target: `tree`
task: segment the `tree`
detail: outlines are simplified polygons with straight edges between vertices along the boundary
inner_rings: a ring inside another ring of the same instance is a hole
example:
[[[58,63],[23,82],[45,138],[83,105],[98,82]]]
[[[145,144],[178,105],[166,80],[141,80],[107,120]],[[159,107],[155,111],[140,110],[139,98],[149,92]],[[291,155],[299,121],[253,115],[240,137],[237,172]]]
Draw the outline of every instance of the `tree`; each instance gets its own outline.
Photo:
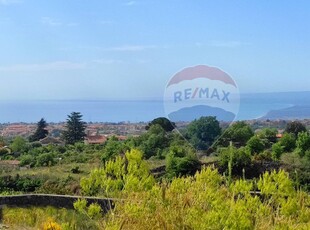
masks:
[[[251,137],[249,141],[248,141],[246,146],[248,147],[251,153],[252,154],[257,153],[257,154],[263,151],[265,148],[264,142],[258,137],[256,136],[252,136],[254,137]]]
[[[168,132],[172,131],[175,127],[175,123],[170,121],[170,120],[164,117],[160,117],[158,118],[157,118],[151,121],[145,128],[146,130],[150,130],[149,129],[152,125],[156,125],[157,124],[161,126],[166,132]]]
[[[302,157],[304,156],[306,151],[309,150],[310,150],[310,136],[308,132],[302,132],[298,134],[298,139],[297,137],[296,143],[298,154]]]
[[[271,145],[277,142],[277,133],[278,133],[277,129],[273,128],[265,128],[263,129],[257,134],[260,139],[265,140],[269,144],[267,145]]]
[[[148,159],[149,158],[153,156],[156,156],[160,158],[164,149],[169,146],[169,137],[163,127],[158,124],[153,124],[150,128],[146,133],[140,136],[140,140],[141,142],[139,146],[139,148],[144,154],[144,158]]]
[[[207,150],[221,134],[221,128],[220,128],[218,120],[213,116],[209,116],[207,117],[202,117],[193,121],[188,125],[185,136],[196,149],[201,150]]]
[[[201,166],[197,156],[193,148],[189,146],[183,145],[174,145],[169,147],[168,153],[166,157],[166,170],[168,177],[173,178],[171,177],[189,175],[194,175],[200,167]]]
[[[62,138],[65,142],[67,144],[73,144],[77,142],[83,141],[86,135],[85,132],[86,127],[86,123],[82,121],[82,115],[78,112],[72,112],[68,117],[67,122],[65,127],[66,129],[62,134]]]
[[[298,133],[303,132],[307,131],[306,130],[306,127],[301,122],[297,121],[293,121],[289,123],[288,123],[286,127],[285,132],[289,133],[293,133],[295,136],[296,138],[298,135]]]
[[[233,142],[234,146],[245,146],[248,141],[254,134],[250,126],[243,121],[237,121],[237,122],[233,124],[225,130],[222,137],[220,142],[222,145],[227,147],[231,141]]]
[[[11,145],[10,144],[10,148],[11,148],[13,152],[23,152],[27,150],[27,144],[26,140],[22,137],[20,136],[16,136],[18,137],[15,137]]]
[[[103,162],[105,162],[122,153],[124,153],[129,149],[124,143],[120,141],[114,136],[110,137],[105,143],[101,158]]]
[[[285,148],[282,146],[280,142],[278,142],[272,145],[272,156],[273,160],[279,160],[284,151],[283,149]]]
[[[249,151],[246,147],[237,148],[233,146],[231,146],[220,149],[219,162],[221,167],[227,171],[229,170],[229,167],[231,167],[232,172],[241,175],[242,169],[246,168],[247,167],[251,164],[251,155]]]
[[[43,119],[45,118],[41,118],[41,119],[37,124],[37,128],[34,134],[29,137],[29,141],[31,142],[38,141],[44,138],[48,135],[48,130],[46,130],[47,124],[45,120]]]
[[[294,134],[290,133],[284,133],[282,137],[281,138],[278,143],[283,147],[283,151],[285,152],[289,152],[293,151],[296,146],[296,139]]]

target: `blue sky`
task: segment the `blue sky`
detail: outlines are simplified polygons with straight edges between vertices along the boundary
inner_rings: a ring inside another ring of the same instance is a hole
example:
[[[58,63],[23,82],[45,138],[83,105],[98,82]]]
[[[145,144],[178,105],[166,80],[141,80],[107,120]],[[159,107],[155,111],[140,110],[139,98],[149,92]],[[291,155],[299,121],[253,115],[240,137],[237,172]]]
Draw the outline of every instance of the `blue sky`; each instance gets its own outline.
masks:
[[[1,83],[0,100],[33,99],[110,99],[114,98],[135,99],[161,98],[166,84],[172,75],[185,67],[202,64],[219,67],[233,77],[239,86],[241,93],[258,92],[310,91],[310,1],[247,1],[165,0],[124,1],[110,0],[57,0],[49,1],[27,0],[0,0],[0,77]]]

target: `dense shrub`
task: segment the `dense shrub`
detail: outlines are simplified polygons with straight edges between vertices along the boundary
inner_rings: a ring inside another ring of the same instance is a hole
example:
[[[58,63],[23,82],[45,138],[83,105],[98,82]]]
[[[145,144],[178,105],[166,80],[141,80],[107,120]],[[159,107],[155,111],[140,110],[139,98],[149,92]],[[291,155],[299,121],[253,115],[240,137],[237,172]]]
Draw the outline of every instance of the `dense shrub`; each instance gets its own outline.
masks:
[[[230,229],[234,230],[245,229],[308,229],[310,226],[310,208],[306,206],[310,201],[310,196],[303,192],[299,192],[295,191],[289,179],[287,174],[282,171],[278,172],[267,173],[262,176],[258,182],[259,187],[263,195],[262,197],[250,193],[254,188],[253,182],[242,180],[236,180],[229,186],[224,186],[223,179],[216,171],[209,168],[205,168],[193,177],[179,178],[175,178],[171,183],[159,184],[154,185],[150,190],[137,193],[132,192],[128,195],[127,200],[117,201],[115,209],[105,217],[105,229],[170,229]]]
[[[282,146],[280,142],[273,144],[272,147],[272,158],[275,160],[279,160],[284,151],[284,147]]]
[[[55,164],[56,162],[54,158],[55,157],[53,153],[44,153],[42,154],[37,157],[36,166],[51,166]]]
[[[308,132],[302,132],[298,133],[298,138],[297,136],[296,144],[297,150],[299,154],[301,157],[305,156],[306,151],[309,150],[310,150],[310,136]]]
[[[261,152],[265,149],[265,144],[258,136],[254,136],[250,138],[246,145],[247,147],[250,151],[252,155],[257,154]]]
[[[283,151],[285,152],[289,152],[293,151],[296,146],[296,139],[294,135],[295,134],[288,133],[284,133],[280,140],[279,141],[280,145],[283,147]]]
[[[81,179],[81,186],[82,190],[85,195],[102,195],[110,197],[114,197],[119,195],[121,191],[125,191],[129,192],[140,191],[146,190],[153,186],[155,182],[154,178],[150,175],[149,168],[146,162],[142,160],[143,154],[140,150],[133,149],[125,153],[125,157],[118,156],[113,160],[107,161],[102,168],[94,169],[89,176]]]
[[[166,157],[166,169],[167,175],[170,179],[176,176],[193,175],[199,168],[200,167],[200,163],[194,151],[194,150],[189,147],[175,146],[173,146],[169,148],[169,152]]]
[[[102,155],[101,158],[103,162],[107,162],[106,161],[111,159],[122,153],[125,153],[128,149],[124,144],[124,143],[120,141],[116,138],[111,137],[113,138],[110,139],[106,142],[102,151]]]
[[[20,166],[24,166],[29,165],[31,167],[35,166],[36,162],[36,161],[35,157],[29,154],[24,154],[26,155],[22,155],[20,158]]]
[[[250,166],[251,162],[251,156],[250,152],[246,147],[236,148],[231,146],[231,147],[224,148],[220,149],[220,153],[219,157],[220,161],[220,165],[223,169],[227,171],[229,169],[229,165],[231,165],[232,171],[233,172],[239,175],[241,175],[242,169],[246,168],[246,167]]]
[[[1,177],[0,180],[0,192],[9,191],[18,191],[29,192],[33,192],[39,187],[42,185],[42,180],[38,178],[34,177],[30,177],[24,176],[22,177],[17,174],[16,176],[9,176]]]
[[[226,147],[230,145],[229,144],[231,141],[233,145],[236,146],[245,146],[248,141],[254,134],[254,133],[250,126],[243,121],[239,121],[234,123],[225,130],[224,131],[219,141],[221,145]]]

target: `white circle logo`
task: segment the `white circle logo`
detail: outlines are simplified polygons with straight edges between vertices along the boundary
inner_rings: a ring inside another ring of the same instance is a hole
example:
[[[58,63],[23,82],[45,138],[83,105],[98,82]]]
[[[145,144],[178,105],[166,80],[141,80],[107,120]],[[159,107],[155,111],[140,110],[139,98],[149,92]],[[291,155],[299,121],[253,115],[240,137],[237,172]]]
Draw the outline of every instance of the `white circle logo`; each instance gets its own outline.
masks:
[[[173,122],[188,122],[199,118],[203,116],[215,116],[217,120],[231,123],[236,117],[239,110],[240,99],[239,90],[236,83],[228,74],[217,68],[204,65],[197,65],[199,66],[189,67],[184,69],[174,75],[167,84],[164,96],[164,104],[166,116]]]

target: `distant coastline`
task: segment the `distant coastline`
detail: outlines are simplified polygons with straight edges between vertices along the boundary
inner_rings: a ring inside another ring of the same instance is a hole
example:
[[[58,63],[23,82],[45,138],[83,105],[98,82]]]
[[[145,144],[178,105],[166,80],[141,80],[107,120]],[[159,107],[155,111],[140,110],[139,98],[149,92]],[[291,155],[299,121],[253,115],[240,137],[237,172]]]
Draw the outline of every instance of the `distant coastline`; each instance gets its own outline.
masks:
[[[147,122],[157,117],[165,116],[163,101],[151,99],[145,100],[89,100],[47,100],[25,101],[8,101],[0,100],[0,123],[8,123],[20,122],[31,123],[36,122],[43,117],[49,122],[64,122],[68,114],[74,111],[78,111],[82,113],[83,117],[86,122]],[[240,110],[236,120],[269,119],[301,119],[310,118],[310,91],[305,92],[269,93],[247,94],[241,94]]]

